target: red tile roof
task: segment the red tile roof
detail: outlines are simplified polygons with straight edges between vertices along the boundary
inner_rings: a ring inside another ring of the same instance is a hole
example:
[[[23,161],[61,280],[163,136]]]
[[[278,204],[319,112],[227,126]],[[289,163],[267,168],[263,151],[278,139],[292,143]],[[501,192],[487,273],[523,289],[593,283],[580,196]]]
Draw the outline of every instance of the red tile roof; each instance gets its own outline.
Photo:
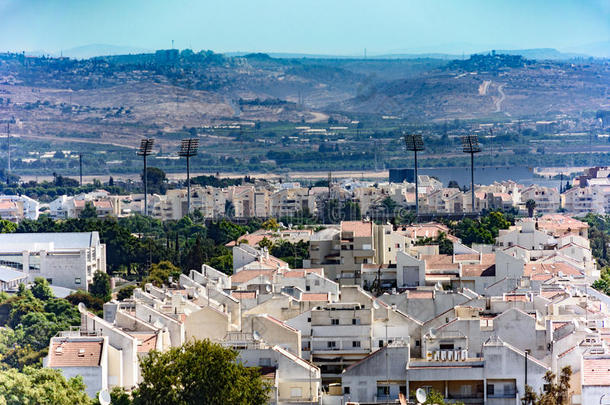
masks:
[[[407,298],[410,299],[433,299],[434,295],[434,291],[413,291],[409,290],[408,292],[407,290]]]
[[[277,270],[264,269],[262,270],[243,270],[238,272],[234,274],[230,277],[232,283],[244,283],[249,281],[259,276],[264,276],[271,279]]]
[[[606,386],[610,387],[610,358],[592,358],[588,359],[584,359],[582,368],[583,380],[582,386]]]
[[[234,298],[239,299],[255,299],[256,297],[256,291],[232,291],[231,294]]]
[[[328,302],[329,300],[329,295],[326,293],[302,293],[301,297],[301,301],[324,301]]]
[[[100,365],[103,343],[102,339],[95,341],[75,341],[53,342],[49,351],[49,367],[95,367]]]
[[[372,223],[363,221],[341,221],[341,232],[348,232],[353,233],[354,237],[372,237]]]

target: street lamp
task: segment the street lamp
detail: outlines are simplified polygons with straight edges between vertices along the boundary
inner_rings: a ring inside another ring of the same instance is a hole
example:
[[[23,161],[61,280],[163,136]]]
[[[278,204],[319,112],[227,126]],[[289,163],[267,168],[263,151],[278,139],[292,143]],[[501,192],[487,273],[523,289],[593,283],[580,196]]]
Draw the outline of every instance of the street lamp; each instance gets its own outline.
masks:
[[[422,135],[416,134],[409,135],[405,135],[405,139],[406,147],[407,151],[414,151],[414,167],[415,189],[416,215],[416,220],[419,215],[418,192],[418,176],[417,153],[419,151],[424,151],[424,146],[423,139]]]
[[[472,212],[475,212],[475,204],[474,181],[474,154],[481,152],[481,148],[479,144],[477,135],[468,135],[461,138],[462,142],[463,152],[465,153],[469,153],[471,157],[471,200]]]
[[[148,215],[147,196],[147,156],[152,155],[152,150],[154,143],[154,138],[146,138],[141,140],[141,142],[138,152],[137,150],[137,155],[141,156],[143,157],[144,177],[143,175],[144,189],[144,215],[146,216]]]
[[[182,139],[180,150],[178,154],[182,157],[186,157],[187,169],[187,215],[190,214],[191,201],[190,182],[190,157],[197,156],[198,149],[199,139],[197,138]]]

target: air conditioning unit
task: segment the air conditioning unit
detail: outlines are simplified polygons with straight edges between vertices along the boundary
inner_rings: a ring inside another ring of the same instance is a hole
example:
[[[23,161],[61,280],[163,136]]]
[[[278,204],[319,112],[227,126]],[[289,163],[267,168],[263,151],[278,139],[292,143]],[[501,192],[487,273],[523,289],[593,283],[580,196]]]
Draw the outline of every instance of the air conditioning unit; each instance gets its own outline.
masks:
[[[447,358],[447,352],[446,350],[442,350],[441,353],[441,361],[445,361]]]
[[[453,351],[447,351],[447,360],[449,361],[453,361]]]
[[[461,359],[461,351],[457,350],[456,351],[455,349],[454,354],[455,361],[460,361]]]
[[[435,361],[439,361],[440,359],[440,355],[439,351],[434,351],[434,359]]]
[[[461,352],[462,361],[465,361],[468,357],[468,353],[467,349],[463,349]]]
[[[432,360],[433,357],[433,353],[431,351],[427,351],[426,354],[426,358],[428,361]]]

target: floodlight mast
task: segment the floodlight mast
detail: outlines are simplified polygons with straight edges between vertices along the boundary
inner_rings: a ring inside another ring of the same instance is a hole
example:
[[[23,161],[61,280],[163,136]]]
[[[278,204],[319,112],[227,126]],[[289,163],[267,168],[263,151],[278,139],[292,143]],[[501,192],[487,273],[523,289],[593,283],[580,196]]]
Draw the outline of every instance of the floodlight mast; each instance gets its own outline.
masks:
[[[137,155],[141,156],[143,157],[144,191],[144,215],[148,217],[147,192],[147,157],[152,153],[152,149],[154,144],[154,138],[146,138],[141,140],[141,142],[138,152],[137,150]]]
[[[418,189],[418,175],[417,152],[420,151],[424,151],[424,146],[423,139],[422,135],[416,134],[405,135],[406,150],[414,152],[414,167],[415,189],[416,217],[416,221],[418,220],[419,216]]]
[[[190,214],[191,206],[190,176],[190,158],[197,155],[199,139],[197,138],[182,139],[180,150],[178,154],[182,157],[186,157],[187,169],[187,215]]]
[[[479,144],[477,135],[468,135],[461,138],[462,142],[463,152],[465,153],[469,153],[471,158],[471,204],[472,212],[475,212],[475,204],[474,181],[474,154],[481,152],[481,148]]]

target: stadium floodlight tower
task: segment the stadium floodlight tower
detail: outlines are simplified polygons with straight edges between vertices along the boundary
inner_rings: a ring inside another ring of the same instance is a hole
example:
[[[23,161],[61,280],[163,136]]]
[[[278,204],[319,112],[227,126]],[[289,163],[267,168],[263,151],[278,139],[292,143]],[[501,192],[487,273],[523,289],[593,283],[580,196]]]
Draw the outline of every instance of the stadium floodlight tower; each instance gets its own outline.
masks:
[[[418,189],[418,174],[417,153],[424,150],[424,146],[423,139],[422,135],[418,134],[412,134],[408,135],[405,135],[405,139],[406,147],[407,151],[414,151],[414,168],[415,190],[416,214],[416,218],[420,217],[419,216]]]
[[[152,150],[154,143],[154,138],[146,138],[141,140],[141,142],[138,152],[137,150],[137,155],[142,156],[143,158],[143,172],[144,194],[144,215],[146,216],[148,215],[147,196],[147,156],[152,155]]]
[[[462,147],[464,153],[469,153],[471,157],[471,202],[472,212],[475,212],[475,204],[474,181],[474,154],[481,152],[481,148],[479,144],[477,135],[469,135],[465,136],[462,136]]]
[[[187,215],[190,214],[191,202],[190,179],[190,158],[197,155],[198,150],[199,138],[189,138],[187,139],[183,139],[181,143],[181,147],[179,152],[179,156],[186,158],[187,168]]]

